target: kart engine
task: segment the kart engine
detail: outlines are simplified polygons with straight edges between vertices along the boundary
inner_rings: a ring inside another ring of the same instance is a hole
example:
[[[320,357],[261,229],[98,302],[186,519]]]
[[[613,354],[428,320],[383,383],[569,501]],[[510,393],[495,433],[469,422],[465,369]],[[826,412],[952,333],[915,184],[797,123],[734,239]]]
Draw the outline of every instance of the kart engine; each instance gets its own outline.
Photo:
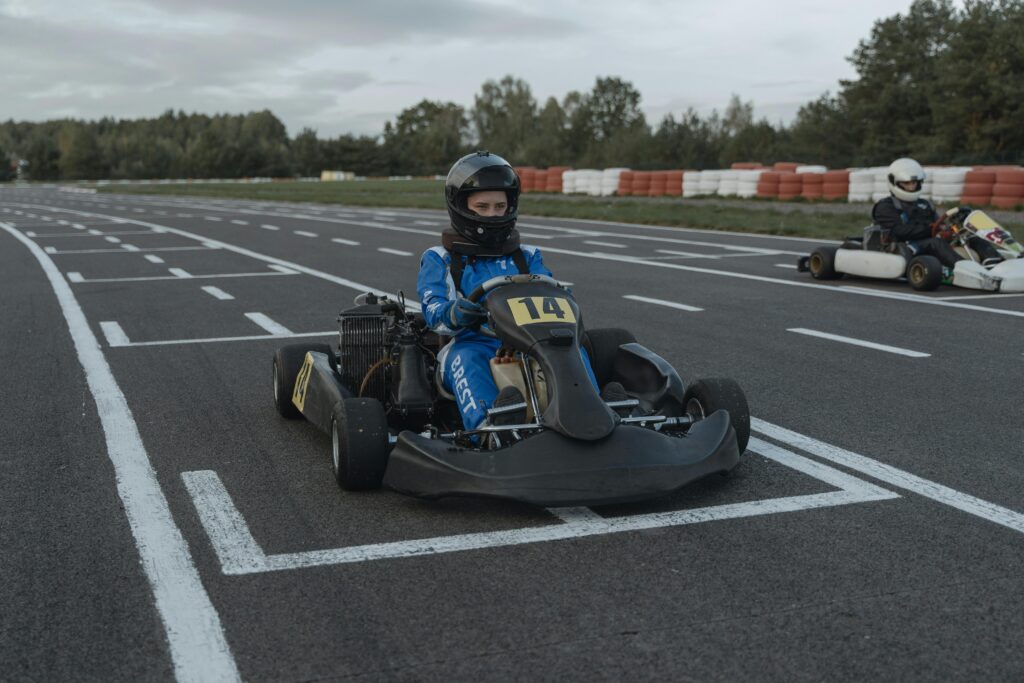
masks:
[[[388,361],[387,335],[394,318],[389,312],[397,304],[371,296],[367,297],[365,303],[339,314],[340,350],[339,369],[345,384],[353,388],[355,394],[376,399],[384,403],[388,393],[388,372],[385,366]]]

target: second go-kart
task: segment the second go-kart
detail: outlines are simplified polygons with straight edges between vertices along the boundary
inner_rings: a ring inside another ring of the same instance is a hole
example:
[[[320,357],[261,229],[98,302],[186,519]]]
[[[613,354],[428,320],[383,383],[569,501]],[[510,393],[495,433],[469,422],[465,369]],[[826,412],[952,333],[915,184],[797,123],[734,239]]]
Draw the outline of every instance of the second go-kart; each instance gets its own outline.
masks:
[[[360,294],[357,306],[341,313],[338,353],[328,344],[285,346],[276,352],[273,363],[275,404],[283,417],[304,417],[331,436],[334,471],[339,484],[349,490],[385,487],[418,497],[477,496],[510,499],[543,506],[590,505],[644,500],[668,494],[704,476],[733,470],[749,440],[750,420],[746,398],[737,383],[728,379],[701,379],[686,387],[673,367],[622,329],[585,329],[574,296],[553,279],[542,275],[513,275],[488,280],[467,297],[486,307],[490,320],[480,331],[496,336],[514,355],[514,363],[493,371],[499,389],[510,382],[522,388],[526,403],[490,409],[489,419],[473,431],[464,429],[454,398],[441,383],[439,370],[447,341],[428,329],[421,315],[407,313],[403,301]],[[605,401],[589,380],[580,348],[585,346],[599,383],[620,382],[626,395]],[[516,424],[504,424],[493,417],[525,411],[526,419]]]
[[[982,211],[954,208],[945,213],[933,226],[933,235],[950,234],[950,244],[965,259],[956,263],[952,271],[951,284],[958,287],[998,292],[1024,292],[1024,249],[1007,230]],[[873,224],[864,229],[863,237],[848,237],[840,246],[821,246],[798,260],[797,267],[799,272],[809,272],[815,279],[826,280],[841,278],[845,274],[869,278],[892,279],[905,278],[915,290],[930,291],[939,287],[945,279],[943,268],[938,259],[930,255],[915,255],[905,243],[892,242],[887,231]],[[997,248],[1002,259],[983,263],[968,242],[973,236],[984,239]]]

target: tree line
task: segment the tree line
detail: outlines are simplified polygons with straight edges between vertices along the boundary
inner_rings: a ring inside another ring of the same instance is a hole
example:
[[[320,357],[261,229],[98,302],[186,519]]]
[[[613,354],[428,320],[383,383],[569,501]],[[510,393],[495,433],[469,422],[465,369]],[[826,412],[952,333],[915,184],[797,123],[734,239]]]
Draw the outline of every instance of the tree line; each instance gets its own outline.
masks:
[[[473,149],[488,148],[518,165],[548,166],[662,168],[719,168],[737,161],[797,160],[837,167],[885,164],[907,154],[927,163],[1020,163],[1024,155],[1024,0],[969,0],[960,8],[948,0],[916,0],[906,13],[879,20],[849,58],[857,76],[801,108],[790,126],[754,118],[754,104],[734,96],[724,111],[702,116],[693,109],[668,115],[652,126],[640,108],[641,94],[630,82],[613,76],[598,78],[590,90],[538,102],[526,81],[510,76],[483,84],[469,109],[454,103],[424,100],[400,112],[377,136],[342,135],[325,139],[308,127],[290,139],[282,122],[269,111],[215,116],[169,111],[154,119],[81,121],[68,119],[38,123],[0,122],[0,159],[20,160],[31,179],[113,179],[314,176],[324,169],[348,170],[363,175],[426,175],[445,172],[455,158]],[[0,181],[14,172],[0,162]]]

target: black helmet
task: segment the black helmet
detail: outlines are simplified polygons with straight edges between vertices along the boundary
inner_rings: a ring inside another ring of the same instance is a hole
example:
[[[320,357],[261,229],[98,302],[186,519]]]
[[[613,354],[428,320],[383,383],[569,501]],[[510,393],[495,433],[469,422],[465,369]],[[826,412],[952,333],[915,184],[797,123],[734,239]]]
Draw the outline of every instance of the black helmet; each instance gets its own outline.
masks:
[[[459,235],[473,243],[488,248],[499,248],[509,240],[516,223],[520,184],[519,178],[509,163],[502,158],[486,151],[480,151],[465,156],[457,161],[448,172],[445,187],[445,198],[452,226]],[[467,204],[468,196],[476,191],[503,190],[507,197],[508,209],[505,215],[488,217],[478,215],[469,210]]]

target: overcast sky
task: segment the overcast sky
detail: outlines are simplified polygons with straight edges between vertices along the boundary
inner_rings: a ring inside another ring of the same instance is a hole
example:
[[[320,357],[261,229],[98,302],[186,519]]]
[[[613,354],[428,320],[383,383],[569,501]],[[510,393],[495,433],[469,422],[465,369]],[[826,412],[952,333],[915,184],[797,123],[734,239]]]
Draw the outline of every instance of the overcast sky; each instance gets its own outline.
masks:
[[[906,11],[908,0],[358,0],[0,0],[0,119],[37,121],[61,117],[153,117],[170,108],[211,114],[270,109],[284,121],[292,135],[308,125],[325,137],[347,132],[378,134],[386,121],[423,98],[453,101],[469,107],[482,82],[512,74],[529,82],[538,101],[574,90],[588,91],[597,76],[616,75],[634,83],[643,96],[642,105],[651,123],[691,106],[704,113],[723,108],[732,92],[755,102],[757,115],[789,122],[799,106],[854,74],[846,59],[879,18]]]

